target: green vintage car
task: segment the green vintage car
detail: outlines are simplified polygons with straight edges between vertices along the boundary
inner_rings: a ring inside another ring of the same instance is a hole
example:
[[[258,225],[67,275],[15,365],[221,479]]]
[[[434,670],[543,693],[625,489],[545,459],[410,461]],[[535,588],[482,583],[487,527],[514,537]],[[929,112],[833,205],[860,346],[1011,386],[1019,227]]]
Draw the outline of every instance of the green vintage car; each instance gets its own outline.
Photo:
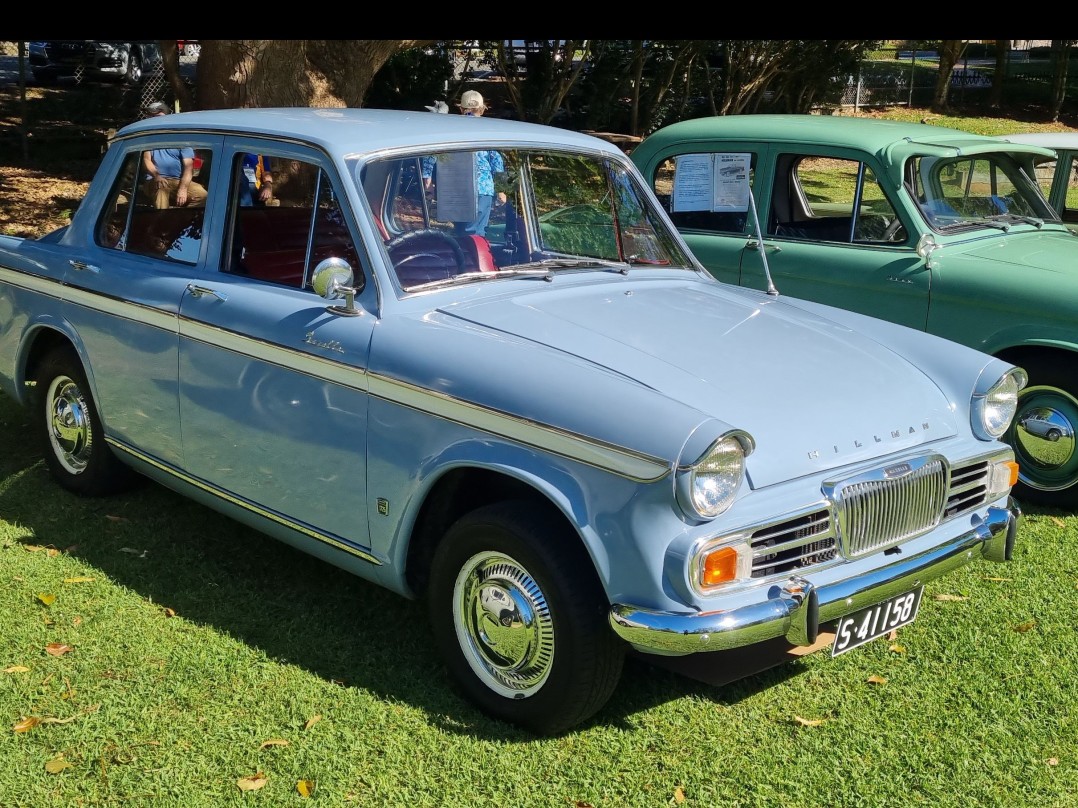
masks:
[[[1014,143],[931,125],[835,116],[799,115],[741,115],[687,120],[654,132],[631,154],[696,256],[719,280],[829,304],[924,330],[979,349],[1026,368],[1030,378],[1008,437],[1022,468],[1016,494],[1026,500],[1070,510],[1078,508],[1078,454],[1074,435],[1078,424],[1078,237],[1066,227],[1036,184],[1035,164],[1055,154],[1042,146]],[[834,373],[843,373],[842,359],[836,357]]]

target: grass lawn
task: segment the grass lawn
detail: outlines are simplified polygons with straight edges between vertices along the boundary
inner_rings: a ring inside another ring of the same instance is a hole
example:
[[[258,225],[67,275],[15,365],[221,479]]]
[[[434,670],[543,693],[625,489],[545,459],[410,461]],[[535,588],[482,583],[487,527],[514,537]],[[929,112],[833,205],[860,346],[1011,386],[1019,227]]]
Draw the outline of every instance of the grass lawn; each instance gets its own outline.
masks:
[[[633,660],[609,706],[588,724],[560,738],[540,740],[482,716],[452,690],[435,655],[421,606],[377,589],[149,483],[129,496],[99,500],[78,499],[53,484],[29,435],[28,414],[0,395],[0,776],[0,806],[168,806],[291,805],[310,799],[321,805],[432,806],[1020,806],[1068,806],[1078,792],[1078,662],[1071,600],[1078,589],[1078,516],[1027,511],[1012,564],[979,562],[928,586],[919,617],[891,643],[882,639],[835,659],[821,652],[718,688]]]
[[[883,638],[835,659],[819,652],[724,686],[712,686],[632,659],[612,700],[592,721],[559,738],[539,739],[483,716],[453,690],[435,652],[422,606],[378,589],[149,483],[130,495],[96,500],[76,498],[52,482],[30,432],[29,414],[0,395],[0,807],[100,806],[482,806],[579,808],[765,806],[987,806],[1065,808],[1078,804],[1078,649],[1073,598],[1078,598],[1078,515],[1027,508],[1012,564],[977,562],[927,586],[919,617],[891,642]]]

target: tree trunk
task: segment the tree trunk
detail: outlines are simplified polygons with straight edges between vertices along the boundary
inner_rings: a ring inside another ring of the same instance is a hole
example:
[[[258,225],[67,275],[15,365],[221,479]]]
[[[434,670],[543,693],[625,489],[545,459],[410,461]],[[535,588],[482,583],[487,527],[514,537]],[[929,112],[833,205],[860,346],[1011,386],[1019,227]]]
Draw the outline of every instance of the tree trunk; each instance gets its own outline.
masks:
[[[1010,40],[994,40],[996,51],[996,61],[989,101],[991,109],[1000,109],[1002,102],[1003,88],[1010,56]]]
[[[434,40],[202,40],[196,77],[196,97],[194,106],[201,109],[244,107],[362,107],[365,94],[375,75],[391,56],[404,49],[432,44]],[[172,82],[173,73],[166,59],[166,69]],[[174,72],[178,82],[178,66]]]
[[[1058,122],[1060,113],[1066,94],[1067,78],[1069,70],[1069,64],[1070,50],[1073,44],[1074,40],[1053,40],[1051,48],[1052,69],[1053,67],[1051,94],[1049,109],[1049,119],[1053,122]]]
[[[953,70],[959,59],[965,46],[965,40],[942,40],[939,53],[939,70],[931,110],[944,115],[948,110],[948,102]]]

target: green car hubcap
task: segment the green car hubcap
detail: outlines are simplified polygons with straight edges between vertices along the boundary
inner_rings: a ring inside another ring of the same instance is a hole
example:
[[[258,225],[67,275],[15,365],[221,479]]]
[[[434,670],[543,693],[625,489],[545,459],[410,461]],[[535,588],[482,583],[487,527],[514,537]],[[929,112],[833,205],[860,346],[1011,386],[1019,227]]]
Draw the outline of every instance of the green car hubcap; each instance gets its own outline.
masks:
[[[1055,491],[1070,487],[1078,480],[1078,454],[1075,450],[1075,431],[1078,426],[1078,400],[1065,391],[1049,385],[1028,388],[1022,392],[1013,428],[1013,443],[1020,468],[1020,480],[1030,488],[1046,491]]]

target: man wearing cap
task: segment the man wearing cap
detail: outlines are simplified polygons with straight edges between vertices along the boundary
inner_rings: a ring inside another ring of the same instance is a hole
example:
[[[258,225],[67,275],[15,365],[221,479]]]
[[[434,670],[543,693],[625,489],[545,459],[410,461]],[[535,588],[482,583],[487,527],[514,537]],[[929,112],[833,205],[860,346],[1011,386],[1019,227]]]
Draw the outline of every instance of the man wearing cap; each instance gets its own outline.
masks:
[[[202,207],[205,203],[208,194],[203,186],[193,181],[195,149],[189,147],[156,149],[142,153],[146,194],[157,209],[175,206]],[[159,101],[147,107],[148,117],[157,117],[169,114],[169,108]]]
[[[484,237],[495,195],[495,175],[505,173],[504,157],[496,150],[480,150],[475,153],[475,173],[477,200],[477,218],[471,223],[456,223],[457,233],[464,235],[477,235]],[[463,92],[458,106],[462,114],[469,117],[481,117],[487,109],[482,95],[473,89]],[[422,160],[422,174],[426,189],[431,187],[435,162],[432,157]],[[503,193],[496,193],[500,204],[505,203],[507,196]]]

